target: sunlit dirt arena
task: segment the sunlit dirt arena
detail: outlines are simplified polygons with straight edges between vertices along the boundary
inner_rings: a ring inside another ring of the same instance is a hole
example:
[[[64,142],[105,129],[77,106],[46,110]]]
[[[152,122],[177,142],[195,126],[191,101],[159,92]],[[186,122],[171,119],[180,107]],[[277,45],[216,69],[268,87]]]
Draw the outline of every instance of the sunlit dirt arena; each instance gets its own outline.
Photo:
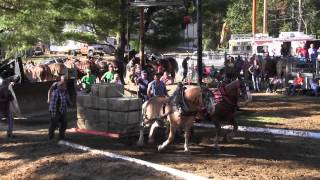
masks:
[[[220,142],[221,151],[216,151],[213,147],[213,129],[205,128],[195,128],[191,140],[190,149],[191,153],[186,155],[183,151],[183,140],[182,136],[176,138],[173,144],[168,147],[163,153],[156,152],[156,145],[161,143],[164,139],[164,131],[158,130],[156,144],[148,144],[141,148],[135,145],[137,137],[114,139],[107,139],[103,137],[67,132],[67,141],[106,151],[141,159],[163,165],[208,178],[245,179],[320,179],[320,139],[313,139],[256,133],[238,132],[232,142]],[[1,121],[0,148],[0,179],[136,179],[177,179],[177,177],[142,166],[133,163],[117,160],[57,144],[58,140],[48,141],[46,129],[49,123],[25,122],[16,120],[15,133],[16,137],[9,140],[5,138],[5,123]],[[288,97],[279,95],[259,93],[253,95],[253,102],[246,107],[242,107],[243,111],[238,112],[239,126],[282,128],[307,131],[320,132],[320,98],[301,96]],[[69,117],[69,127],[73,127],[72,115]]]

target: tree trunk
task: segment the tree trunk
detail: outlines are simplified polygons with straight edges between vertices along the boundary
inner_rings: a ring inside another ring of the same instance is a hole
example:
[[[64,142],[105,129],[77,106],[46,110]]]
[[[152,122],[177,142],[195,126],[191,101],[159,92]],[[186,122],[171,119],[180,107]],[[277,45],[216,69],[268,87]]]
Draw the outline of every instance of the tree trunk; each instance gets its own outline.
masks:
[[[117,52],[116,57],[119,61],[123,62],[124,58],[125,48],[126,42],[126,27],[127,19],[126,21],[127,15],[127,1],[125,0],[119,0],[120,2],[120,9],[119,16],[120,14],[119,20],[119,24],[120,40],[117,46]]]
[[[119,0],[120,4],[119,19],[119,28],[120,40],[117,46],[116,60],[118,61],[118,71],[122,84],[125,84],[124,78],[126,69],[125,71],[124,57],[126,42],[127,44],[126,37],[126,30],[127,18],[128,8],[127,1],[125,0]]]

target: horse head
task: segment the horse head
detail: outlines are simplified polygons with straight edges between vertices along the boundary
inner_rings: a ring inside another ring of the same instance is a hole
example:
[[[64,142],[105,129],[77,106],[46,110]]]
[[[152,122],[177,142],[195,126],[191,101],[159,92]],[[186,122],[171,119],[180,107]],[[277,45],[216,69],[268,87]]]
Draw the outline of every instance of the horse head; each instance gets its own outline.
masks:
[[[246,82],[243,80],[235,80],[225,86],[225,88],[227,95],[233,103],[237,103],[238,101],[238,97],[240,94],[242,98],[245,99],[245,104],[249,103],[252,99],[252,97],[250,93],[249,89]]]

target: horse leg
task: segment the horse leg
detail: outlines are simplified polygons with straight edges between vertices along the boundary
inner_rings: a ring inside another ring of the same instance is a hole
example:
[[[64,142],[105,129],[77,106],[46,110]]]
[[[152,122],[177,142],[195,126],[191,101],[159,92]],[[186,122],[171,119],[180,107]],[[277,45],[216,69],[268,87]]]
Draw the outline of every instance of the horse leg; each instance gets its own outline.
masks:
[[[175,124],[171,124],[170,122],[170,130],[168,139],[162,144],[158,146],[158,150],[159,152],[161,151],[173,141],[175,136],[176,130],[176,126]]]
[[[156,120],[152,125],[150,129],[148,140],[148,143],[152,144],[153,142],[154,144],[154,140],[153,133],[154,135],[154,130],[160,126]]]
[[[233,125],[233,129],[229,134],[228,132],[225,136],[225,140],[226,142],[230,142],[235,135],[235,133],[238,129],[238,125],[234,118],[232,118],[231,124]]]
[[[191,130],[190,132],[193,122],[193,118],[191,118],[188,123],[188,124],[185,125],[185,139],[184,148],[184,152],[189,152],[189,148],[188,145],[191,133]]]
[[[139,140],[137,142],[138,147],[139,146],[143,146],[144,144],[144,129],[143,122],[142,122],[140,127],[139,134]]]
[[[214,140],[214,148],[218,150],[220,150],[219,145],[218,147],[219,139],[220,135],[221,137],[221,126],[219,121],[217,119],[216,121],[215,119],[214,124],[216,128],[216,134]]]

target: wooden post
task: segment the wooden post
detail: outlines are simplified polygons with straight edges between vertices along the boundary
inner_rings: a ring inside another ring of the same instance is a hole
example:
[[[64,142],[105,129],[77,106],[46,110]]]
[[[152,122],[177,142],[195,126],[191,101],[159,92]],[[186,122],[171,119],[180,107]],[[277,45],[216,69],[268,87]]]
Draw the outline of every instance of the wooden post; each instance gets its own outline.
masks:
[[[201,85],[202,83],[202,72],[203,74],[202,65],[202,31],[202,0],[198,0],[197,3],[197,37],[198,40],[197,45],[198,45],[197,50],[197,58],[198,76],[198,85]]]
[[[298,19],[298,31],[301,32],[302,20],[302,1],[300,0],[298,2],[298,3],[299,18]]]
[[[144,30],[145,32],[144,27],[144,7],[140,7],[140,65],[141,69],[143,68],[145,64],[144,59],[144,35],[145,34]]]
[[[252,35],[254,36],[256,33],[256,0],[252,0]]]
[[[263,23],[263,33],[266,34],[268,33],[268,23],[267,25],[268,21],[267,23],[268,19],[268,11],[267,13],[268,9],[268,5],[267,0],[264,0],[264,8]]]

